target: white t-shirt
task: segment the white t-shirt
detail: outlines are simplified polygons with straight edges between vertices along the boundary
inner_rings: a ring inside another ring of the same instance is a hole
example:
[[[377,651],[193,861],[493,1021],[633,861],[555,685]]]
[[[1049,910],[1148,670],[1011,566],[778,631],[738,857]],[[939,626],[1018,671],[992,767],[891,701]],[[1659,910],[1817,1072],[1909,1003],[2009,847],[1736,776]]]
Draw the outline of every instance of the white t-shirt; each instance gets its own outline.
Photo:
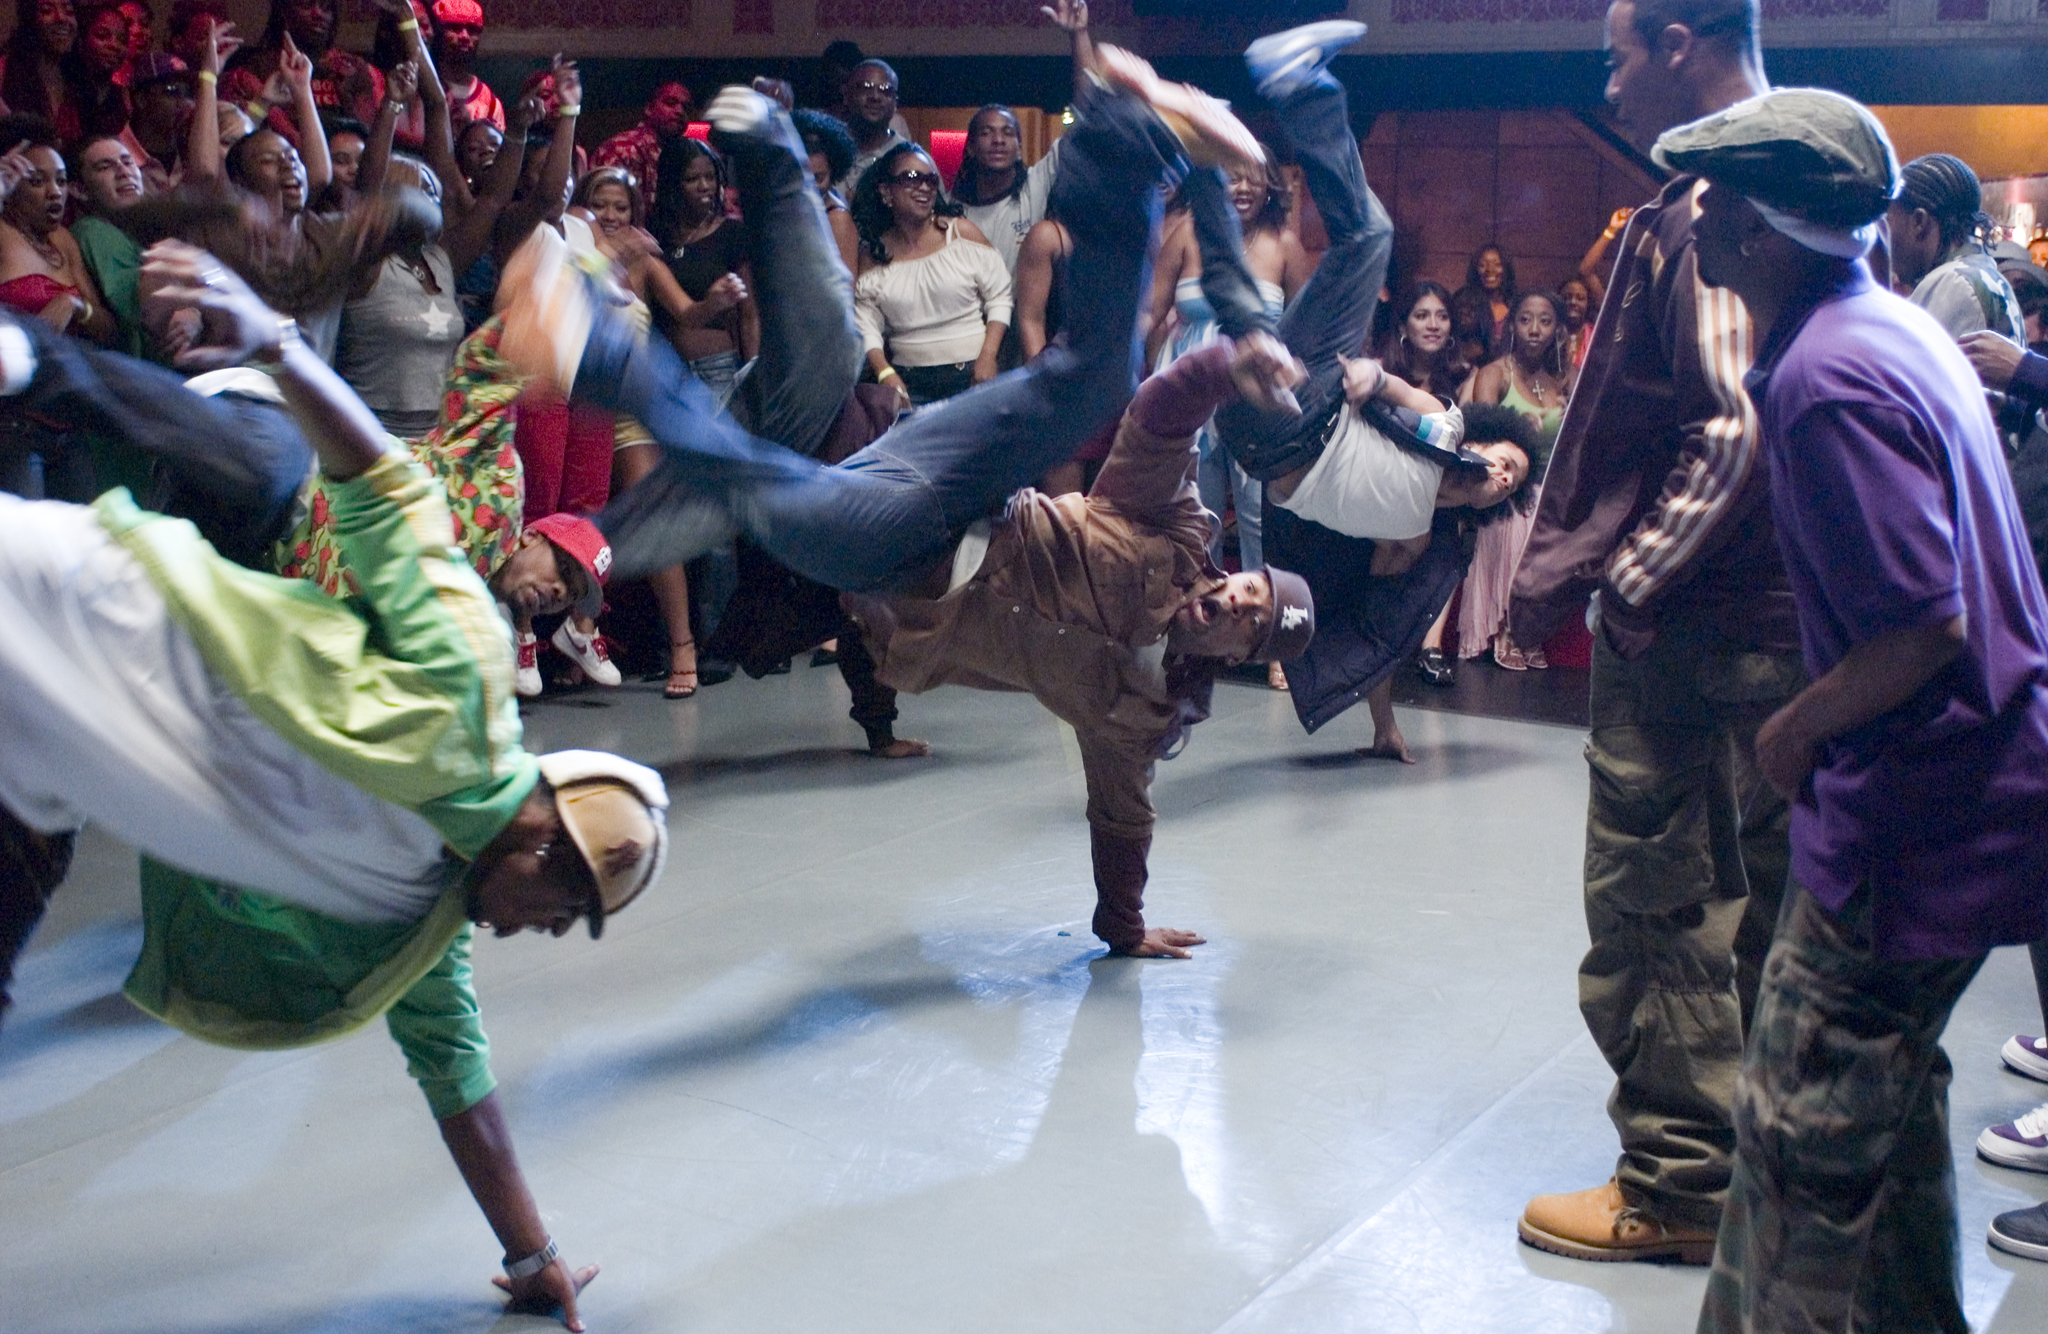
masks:
[[[87,507],[0,497],[0,664],[0,800],[31,827],[48,832],[94,823],[166,863],[207,878],[268,893],[327,916],[358,922],[415,921],[427,914],[447,883],[450,859],[440,835],[420,816],[370,796],[293,749],[215,679],[138,561],[112,539]]]
[[[981,230],[1013,276],[1023,240],[1035,224],[1044,219],[1058,164],[1060,141],[1055,141],[1051,149],[1029,168],[1022,168],[1025,178],[1022,189],[1013,195],[989,204],[964,204],[964,216]]]
[[[1341,407],[1338,428],[1323,453],[1287,498],[1274,501],[1298,516],[1347,536],[1380,540],[1405,540],[1426,534],[1432,525],[1443,467],[1399,445],[1365,421],[1348,402]]]

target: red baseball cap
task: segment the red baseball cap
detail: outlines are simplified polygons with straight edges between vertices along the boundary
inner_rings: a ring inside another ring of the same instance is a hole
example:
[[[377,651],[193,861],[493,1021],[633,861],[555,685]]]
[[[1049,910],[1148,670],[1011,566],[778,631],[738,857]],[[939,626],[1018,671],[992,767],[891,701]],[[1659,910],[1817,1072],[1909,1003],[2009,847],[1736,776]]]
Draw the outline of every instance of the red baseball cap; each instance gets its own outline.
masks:
[[[436,0],[433,6],[433,13],[436,20],[442,23],[456,23],[468,26],[483,27],[485,22],[483,9],[478,0]]]
[[[554,513],[528,524],[526,530],[544,537],[559,550],[571,556],[585,572],[587,585],[583,595],[575,600],[574,611],[585,617],[594,617],[603,605],[603,587],[612,564],[612,552],[608,541],[597,527],[587,519],[566,513]]]

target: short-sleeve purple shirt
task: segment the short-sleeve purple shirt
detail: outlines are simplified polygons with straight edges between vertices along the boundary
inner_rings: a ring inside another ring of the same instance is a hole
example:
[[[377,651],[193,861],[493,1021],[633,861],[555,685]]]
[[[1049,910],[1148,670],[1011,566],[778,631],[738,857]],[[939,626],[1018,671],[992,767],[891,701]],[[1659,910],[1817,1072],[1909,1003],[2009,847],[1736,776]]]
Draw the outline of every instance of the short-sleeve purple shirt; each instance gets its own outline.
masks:
[[[1815,680],[1836,666],[1853,646],[1889,632],[1967,619],[1964,651],[1901,707],[1828,743],[1810,788],[1792,808],[1793,878],[1832,911],[1866,883],[1872,890],[1874,948],[1889,958],[1963,957],[2048,936],[2048,608],[1983,388],[1954,341],[1922,311],[1876,286],[1860,260],[1847,279],[1816,294],[1806,315],[1788,310],[1747,382],[1760,414],[1776,527],[1795,595],[1806,667]]]

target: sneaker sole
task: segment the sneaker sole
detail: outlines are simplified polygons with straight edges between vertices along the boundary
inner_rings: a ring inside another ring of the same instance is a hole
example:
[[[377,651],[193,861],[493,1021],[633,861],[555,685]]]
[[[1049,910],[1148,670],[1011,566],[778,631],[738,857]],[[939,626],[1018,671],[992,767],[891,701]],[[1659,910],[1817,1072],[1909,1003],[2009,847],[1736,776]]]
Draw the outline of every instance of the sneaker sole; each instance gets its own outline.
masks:
[[[2048,1150],[2034,1150],[1986,1130],[1981,1133],[1976,1143],[1976,1152],[1980,1158],[1999,1166],[2037,1173],[2048,1173]]]
[[[1993,1248],[2015,1256],[2037,1261],[2048,1261],[2048,1246],[2012,1238],[2000,1233],[1994,1224],[1987,1232],[1987,1242]]]
[[[2034,1053],[2013,1039],[2008,1039],[2000,1051],[2001,1060],[2007,1068],[2020,1075],[2041,1082],[2048,1082],[2048,1059]]]
[[[1711,1265],[1715,1247],[1714,1239],[1665,1242],[1647,1246],[1626,1248],[1593,1246],[1556,1236],[1532,1225],[1524,1219],[1517,1226],[1520,1239],[1534,1248],[1570,1258],[1602,1263],[1661,1262],[1700,1266]]]

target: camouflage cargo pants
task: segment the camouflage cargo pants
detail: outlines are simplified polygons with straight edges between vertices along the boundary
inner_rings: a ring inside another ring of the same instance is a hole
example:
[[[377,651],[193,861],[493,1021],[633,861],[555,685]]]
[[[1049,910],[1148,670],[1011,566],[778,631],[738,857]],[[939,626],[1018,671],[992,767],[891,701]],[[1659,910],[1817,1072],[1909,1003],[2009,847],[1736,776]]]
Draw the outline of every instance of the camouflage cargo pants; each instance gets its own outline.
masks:
[[[1796,887],[1788,895],[1768,961],[1736,1097],[1737,1159],[1700,1323],[1699,1334],[1967,1334],[1960,1299],[1955,1177],[1947,1130],[1947,1092],[1952,1068],[1938,1041],[1956,1001],[1985,960],[1886,961],[1874,956],[1869,939],[1869,890],[1859,891],[1836,916]]]
[[[1789,865],[1788,806],[1759,775],[1753,760],[1756,728],[1805,684],[1799,655],[1750,651],[1731,645],[1707,623],[1674,617],[1647,652],[1627,661],[1596,634],[1587,758],[1591,777],[1585,859],[1585,902],[1591,945],[1580,967],[1580,1010],[1618,1080],[1607,1107],[1623,1146],[1615,1176],[1628,1203],[1669,1224],[1710,1230],[1717,1225],[1735,1150],[1730,1108],[1741,1061],[1744,1030]]]

